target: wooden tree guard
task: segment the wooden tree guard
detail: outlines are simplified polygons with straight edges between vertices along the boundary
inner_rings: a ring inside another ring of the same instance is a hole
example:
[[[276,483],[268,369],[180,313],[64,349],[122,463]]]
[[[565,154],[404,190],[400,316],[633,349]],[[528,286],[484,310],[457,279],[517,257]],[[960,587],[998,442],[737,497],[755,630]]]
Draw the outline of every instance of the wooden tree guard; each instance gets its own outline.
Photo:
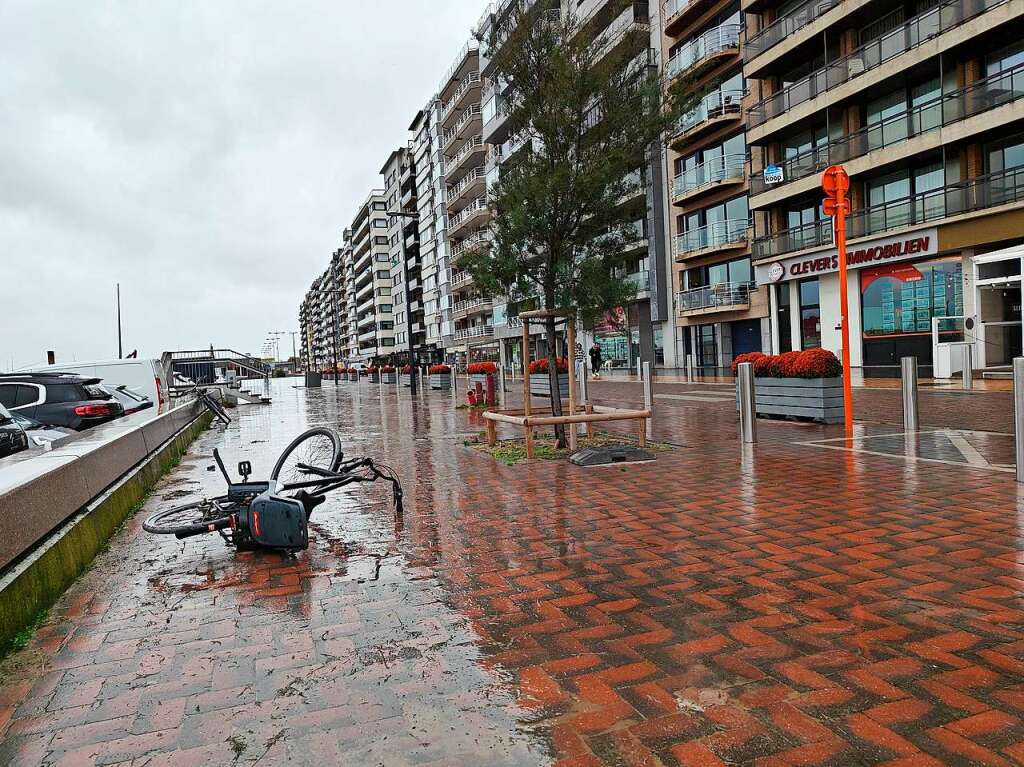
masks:
[[[497,425],[500,421],[524,427],[527,459],[534,458],[533,427],[560,424],[571,426],[569,433],[569,445],[571,450],[576,450],[578,441],[575,424],[586,423],[588,438],[593,436],[593,423],[623,420],[638,420],[638,443],[640,447],[646,446],[646,421],[653,416],[651,410],[634,410],[596,406],[589,404],[581,408],[576,401],[575,345],[576,341],[575,312],[564,310],[535,310],[519,313],[523,328],[522,342],[523,352],[523,409],[506,409],[484,412],[488,445],[494,447],[497,443]],[[569,367],[569,397],[567,413],[560,416],[543,414],[553,412],[553,407],[542,408],[535,413],[531,404],[530,379],[529,328],[531,320],[547,320],[550,316],[566,322],[569,353],[572,357]]]

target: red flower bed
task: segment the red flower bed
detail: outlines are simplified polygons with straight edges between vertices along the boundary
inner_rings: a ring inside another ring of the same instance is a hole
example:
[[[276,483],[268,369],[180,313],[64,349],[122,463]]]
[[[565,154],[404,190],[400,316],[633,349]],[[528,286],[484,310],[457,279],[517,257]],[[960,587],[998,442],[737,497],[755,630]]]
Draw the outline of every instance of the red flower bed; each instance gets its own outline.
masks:
[[[736,374],[738,364],[745,362],[753,363],[755,377],[796,378],[812,379],[817,378],[831,378],[841,376],[843,367],[834,353],[823,349],[811,349],[803,351],[793,351],[773,356],[755,352],[738,355],[732,364],[732,370]]]
[[[350,376],[353,375],[358,376],[359,372],[359,370],[355,368],[351,368],[347,371]]]
[[[380,373],[390,374],[395,372],[395,367],[390,365],[386,365],[380,368]]]
[[[549,372],[549,363],[552,358],[543,358],[531,362],[529,366],[529,374],[533,375],[538,374],[544,374]],[[559,373],[568,373],[568,362],[566,358],[555,358],[555,364],[556,368]]]
[[[448,365],[444,364],[437,364],[430,366],[429,371],[430,375],[450,374],[451,369]]]
[[[379,369],[376,367],[371,366],[366,369],[366,374],[371,375],[377,373]]]
[[[412,372],[412,366],[407,364],[402,367],[400,371],[402,375],[410,375]]]
[[[470,363],[467,368],[468,374],[472,375],[493,374],[497,372],[497,367],[495,363],[491,361],[486,361],[484,362]]]

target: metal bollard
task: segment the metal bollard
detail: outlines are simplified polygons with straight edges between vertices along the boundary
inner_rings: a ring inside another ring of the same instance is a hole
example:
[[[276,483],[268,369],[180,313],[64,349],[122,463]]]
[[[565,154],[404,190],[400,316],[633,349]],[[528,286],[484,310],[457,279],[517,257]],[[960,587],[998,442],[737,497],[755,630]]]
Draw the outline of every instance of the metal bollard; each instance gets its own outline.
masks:
[[[1018,483],[1024,483],[1024,357],[1018,357],[1013,360],[1014,423],[1015,427],[1015,454],[1016,476]]]
[[[739,405],[741,442],[745,444],[755,443],[757,439],[755,390],[753,363],[740,363],[737,367],[737,382]]]
[[[901,362],[902,396],[903,408],[903,419],[905,432],[915,432],[919,430],[918,379],[918,365],[916,357],[902,357]]]
[[[694,383],[694,356],[690,353],[686,358],[687,378],[688,382]]]
[[[638,378],[642,379],[642,375],[641,360],[638,358],[636,363],[637,369],[636,373]]]
[[[644,404],[645,410],[653,412],[653,384],[651,374],[651,364],[648,360],[643,363],[643,384]],[[653,439],[653,418],[647,418],[645,422],[646,426],[646,435],[648,440]]]
[[[962,386],[963,390],[973,390],[973,345],[963,345],[962,378]]]

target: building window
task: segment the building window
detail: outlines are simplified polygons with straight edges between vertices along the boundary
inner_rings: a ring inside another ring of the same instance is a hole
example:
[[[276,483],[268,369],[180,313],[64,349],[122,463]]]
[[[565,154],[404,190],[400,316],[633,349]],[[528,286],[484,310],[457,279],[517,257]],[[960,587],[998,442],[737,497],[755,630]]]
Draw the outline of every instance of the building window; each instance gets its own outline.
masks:
[[[963,297],[962,264],[959,257],[928,263],[901,263],[869,268],[860,271],[863,333],[865,339],[890,339],[911,334],[931,335],[931,318],[938,316],[959,316],[963,314]]]
[[[799,282],[801,321],[801,343],[802,349],[817,348],[821,347],[821,325],[820,314],[819,281],[817,277]]]

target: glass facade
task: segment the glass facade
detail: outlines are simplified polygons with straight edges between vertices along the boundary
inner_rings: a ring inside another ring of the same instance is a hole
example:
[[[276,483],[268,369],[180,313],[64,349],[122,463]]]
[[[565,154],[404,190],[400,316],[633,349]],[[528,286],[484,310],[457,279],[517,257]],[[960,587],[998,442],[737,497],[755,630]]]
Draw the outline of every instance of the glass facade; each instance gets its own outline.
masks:
[[[801,281],[799,287],[801,319],[801,341],[802,349],[817,348],[821,347],[821,330],[819,282],[817,278]]]

